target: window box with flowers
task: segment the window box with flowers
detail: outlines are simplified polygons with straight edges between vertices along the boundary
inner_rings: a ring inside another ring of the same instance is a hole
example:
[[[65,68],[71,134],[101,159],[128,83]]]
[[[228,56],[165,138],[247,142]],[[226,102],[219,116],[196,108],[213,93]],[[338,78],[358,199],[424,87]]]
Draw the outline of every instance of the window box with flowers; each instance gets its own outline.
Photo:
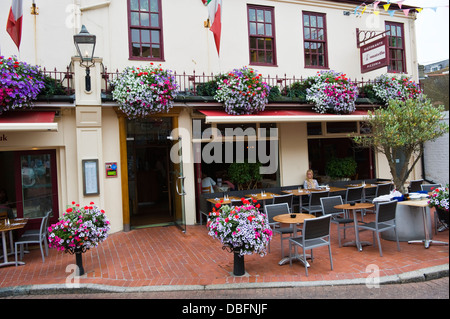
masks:
[[[273,235],[266,216],[258,210],[259,204],[255,206],[247,200],[242,198],[243,205],[231,207],[228,205],[222,205],[218,203],[209,215],[208,225],[209,235],[220,240],[224,249],[234,253],[234,274],[238,276],[244,275],[245,271],[244,262],[244,255],[250,255],[254,253],[260,254],[261,258],[267,254],[267,246]]]
[[[358,87],[347,78],[345,74],[329,70],[317,72],[316,76],[310,77],[306,80],[312,84],[307,90],[306,100],[314,105],[313,108],[317,113],[348,114],[354,112],[356,108],[355,103],[359,93]]]
[[[173,106],[173,101],[179,91],[179,87],[171,71],[162,69],[161,65],[155,66],[150,62],[150,66],[138,67],[128,67],[115,79],[110,82],[113,88],[112,93],[112,97],[119,105],[119,109],[131,119],[140,118],[144,118],[148,115],[163,112],[168,112]]]
[[[49,236],[49,247],[62,251],[66,253],[75,254],[76,258],[76,262],[80,275],[84,275],[84,269],[82,263],[82,254],[91,248],[95,247],[107,238],[110,227],[110,223],[106,215],[104,210],[100,209],[92,202],[87,206],[82,207],[74,202],[72,202],[72,206],[68,207],[63,215],[56,224],[52,224],[48,229]]]
[[[394,76],[390,74],[385,74],[376,78],[372,88],[374,92],[376,97],[386,104],[391,100],[397,100],[416,99],[422,97],[422,92],[418,84],[405,75],[401,75],[400,77]]]
[[[444,224],[447,228],[449,224],[449,188],[448,183],[445,187],[441,187],[433,189],[430,195],[430,198],[428,203],[429,207],[435,207],[437,213],[440,221]]]
[[[44,87],[44,78],[38,67],[30,65],[24,62],[18,61],[16,57],[12,57],[6,58],[0,55],[0,114],[6,111],[24,108],[29,108],[33,106],[32,103],[37,97],[40,92]]]
[[[245,67],[239,69],[235,69],[227,74],[220,76],[217,85],[217,89],[214,98],[219,102],[224,103],[225,110],[228,114],[235,115],[254,114],[264,110],[268,100],[270,89],[266,82],[262,81],[262,75],[251,68]]]

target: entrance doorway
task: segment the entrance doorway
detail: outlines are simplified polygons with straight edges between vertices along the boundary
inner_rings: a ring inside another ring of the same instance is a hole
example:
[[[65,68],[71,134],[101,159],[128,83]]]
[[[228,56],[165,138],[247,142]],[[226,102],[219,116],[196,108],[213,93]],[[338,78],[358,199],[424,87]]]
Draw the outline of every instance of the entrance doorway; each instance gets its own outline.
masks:
[[[171,174],[173,170],[173,165],[170,160],[170,148],[172,144],[167,138],[172,130],[172,118],[154,118],[156,119],[135,120],[127,122],[127,148],[130,218],[130,224],[131,228],[139,228],[144,227],[170,225],[174,223],[174,198]]]

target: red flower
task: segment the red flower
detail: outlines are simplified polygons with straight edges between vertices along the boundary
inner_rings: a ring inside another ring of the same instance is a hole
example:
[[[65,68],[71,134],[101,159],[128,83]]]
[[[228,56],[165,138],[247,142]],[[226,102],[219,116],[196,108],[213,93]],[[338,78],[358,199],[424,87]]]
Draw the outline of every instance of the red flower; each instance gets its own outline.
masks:
[[[66,211],[68,213],[70,213],[74,210],[72,208],[68,208]]]
[[[220,208],[221,206],[221,204],[220,203],[216,203],[215,206],[216,208]]]

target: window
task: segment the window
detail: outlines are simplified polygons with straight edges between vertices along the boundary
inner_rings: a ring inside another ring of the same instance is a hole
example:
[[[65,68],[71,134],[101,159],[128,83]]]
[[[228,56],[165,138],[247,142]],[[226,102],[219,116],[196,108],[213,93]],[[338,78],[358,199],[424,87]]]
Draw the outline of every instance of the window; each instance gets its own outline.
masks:
[[[161,0],[128,0],[129,16],[129,43],[130,59],[164,60],[163,51],[162,26],[161,4]]]
[[[327,47],[326,18],[325,14],[309,12],[303,12],[303,29],[304,45],[305,67],[322,68],[328,68]]]
[[[404,35],[403,24],[391,22],[386,22],[385,26],[387,33],[388,39],[389,55],[389,59],[388,72],[406,72],[405,56],[404,43]]]
[[[269,7],[253,6],[248,5],[248,12],[249,34],[250,64],[259,65],[276,65],[275,43],[274,20],[274,9]]]

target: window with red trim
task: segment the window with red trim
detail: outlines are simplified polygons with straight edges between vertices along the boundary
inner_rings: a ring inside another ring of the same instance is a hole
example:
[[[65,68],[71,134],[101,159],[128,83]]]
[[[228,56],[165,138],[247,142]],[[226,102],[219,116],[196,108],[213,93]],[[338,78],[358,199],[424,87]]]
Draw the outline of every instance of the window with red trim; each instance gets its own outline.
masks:
[[[386,35],[388,36],[389,58],[388,72],[397,72],[402,73],[406,72],[405,54],[404,43],[404,31],[403,24],[399,23],[391,22],[385,22]]]
[[[304,53],[305,67],[320,68],[328,68],[327,47],[326,17],[326,15],[321,13],[309,12],[303,11],[303,29]]]
[[[249,44],[250,52],[250,64],[255,65],[276,65],[275,43],[274,8],[272,7],[257,6],[249,5],[248,10]]]
[[[129,43],[130,59],[137,59],[160,60],[164,60],[163,48],[162,25],[161,0],[128,0],[129,20]]]

